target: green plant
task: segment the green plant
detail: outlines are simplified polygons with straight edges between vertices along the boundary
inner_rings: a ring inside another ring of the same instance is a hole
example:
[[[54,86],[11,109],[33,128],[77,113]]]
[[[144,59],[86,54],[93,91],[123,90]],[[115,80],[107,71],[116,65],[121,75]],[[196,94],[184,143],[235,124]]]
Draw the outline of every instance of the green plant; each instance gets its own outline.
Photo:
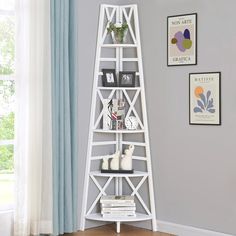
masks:
[[[4,17],[0,19],[0,49],[1,59],[0,70],[0,74],[8,75],[14,73],[14,69],[15,49],[15,36],[14,38],[15,32],[15,28],[14,17],[9,16],[11,17]]]
[[[126,23],[115,23],[115,24],[111,22],[110,21],[108,29],[107,30],[109,33],[114,32],[115,41],[118,43],[123,43],[124,38],[125,34],[126,33],[128,28],[128,24]]]

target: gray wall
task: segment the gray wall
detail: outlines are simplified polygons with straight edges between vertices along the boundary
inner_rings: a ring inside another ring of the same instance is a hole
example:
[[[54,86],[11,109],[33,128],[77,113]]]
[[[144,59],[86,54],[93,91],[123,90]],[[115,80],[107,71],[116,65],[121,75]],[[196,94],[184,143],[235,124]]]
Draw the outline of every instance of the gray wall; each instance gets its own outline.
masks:
[[[80,202],[79,209],[81,206],[83,181],[89,121],[96,39],[99,7],[99,3],[137,3],[139,8],[140,25],[145,77],[151,146],[154,172],[154,181],[157,215],[158,219],[165,221],[233,234],[236,234],[235,224],[236,220],[236,152],[235,144],[236,124],[236,32],[235,24],[236,20],[235,8],[236,10],[236,0],[167,0],[105,1],[91,0],[85,1],[79,0],[79,7],[79,133],[79,155],[81,170],[79,174],[80,180]],[[206,72],[209,71],[222,71],[222,125],[218,127],[210,126],[189,126],[188,121],[188,73],[193,72]],[[181,67],[167,67],[166,43],[167,39],[166,16],[187,13],[198,12],[198,65]]]

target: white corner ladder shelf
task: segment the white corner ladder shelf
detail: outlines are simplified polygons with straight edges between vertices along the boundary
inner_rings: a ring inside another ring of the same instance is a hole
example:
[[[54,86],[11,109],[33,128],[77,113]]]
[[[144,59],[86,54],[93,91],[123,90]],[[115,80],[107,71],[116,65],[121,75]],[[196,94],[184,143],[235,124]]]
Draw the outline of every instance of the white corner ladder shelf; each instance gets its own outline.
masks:
[[[157,230],[154,195],[150,149],[148,128],[145,93],[143,69],[138,16],[137,5],[116,6],[101,4],[100,13],[97,42],[92,99],[91,108],[89,133],[85,174],[80,229],[84,231],[86,220],[110,222],[115,222],[117,234],[120,232],[120,224],[123,222],[131,222],[151,220],[153,232]],[[145,170],[139,171],[135,169],[134,174],[114,173],[101,173],[98,166],[95,170],[93,162],[99,162],[105,154],[101,155],[96,154],[95,149],[100,147],[113,147],[114,151],[119,150],[123,151],[125,146],[132,144],[137,148],[143,148],[143,155],[138,154],[134,154],[132,159],[143,165]],[[139,202],[142,209],[142,213],[136,212],[136,217],[122,217],[104,218],[98,210],[99,201],[102,195],[107,195],[106,191],[112,187],[115,195],[121,195],[126,193],[127,189],[123,189],[125,184],[130,188],[130,195],[135,196],[135,201]],[[125,99],[128,106],[126,116],[134,115],[139,123],[138,129],[134,130],[123,129],[121,130],[105,130],[101,127],[101,123],[103,115],[102,105],[99,108],[98,101],[101,105],[103,99],[121,98]],[[110,69],[112,62],[117,74],[120,71],[130,71],[129,67],[129,63],[136,63],[136,87],[103,87],[101,80],[102,74],[101,70],[104,69],[105,62]],[[129,43],[117,44],[111,43],[111,39],[107,30],[110,22],[126,22],[128,25]],[[145,202],[140,191],[142,186],[146,182],[149,201]],[[143,135],[142,141],[126,140],[128,135]],[[96,140],[96,135],[113,136],[115,140],[105,140],[107,141]],[[98,195],[93,197],[89,192],[92,184],[97,188]],[[134,56],[128,56],[128,50],[134,50]],[[112,56],[104,57],[109,52],[106,50],[113,50]],[[137,112],[136,103],[139,103],[141,112]],[[138,184],[133,180],[138,178]],[[90,204],[88,199],[93,198]],[[102,179],[102,183],[98,181]]]

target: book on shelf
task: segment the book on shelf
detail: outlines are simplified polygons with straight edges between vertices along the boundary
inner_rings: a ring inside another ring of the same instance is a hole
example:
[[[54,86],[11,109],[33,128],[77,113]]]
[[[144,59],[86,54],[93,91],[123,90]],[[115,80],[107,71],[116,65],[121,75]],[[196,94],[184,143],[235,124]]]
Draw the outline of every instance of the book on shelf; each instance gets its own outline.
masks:
[[[133,203],[103,203],[102,202],[101,207],[108,207],[106,208],[113,207],[134,207],[135,205],[134,201]]]
[[[103,217],[109,217],[107,218],[118,217],[129,217],[136,216],[135,209],[136,211],[136,206],[134,200],[134,196],[126,195],[119,196],[113,195],[109,195],[107,196],[102,196],[100,200],[101,206],[101,213]]]
[[[106,211],[102,210],[101,213],[104,214],[119,215],[130,215],[135,214],[135,210],[132,210],[128,211],[130,210],[124,211]]]
[[[115,204],[130,203],[134,203],[134,196],[126,195],[117,196],[115,195],[110,195],[106,196],[102,196],[100,200],[100,203],[105,204],[113,204],[117,203]]]
[[[114,99],[103,99],[102,104],[103,102],[103,130],[123,130],[125,127],[124,123],[125,115],[125,100],[123,99],[118,99],[112,98]]]
[[[105,211],[103,212],[108,211],[112,212],[121,211],[135,211],[136,209],[135,205],[134,207],[102,207],[102,211]]]

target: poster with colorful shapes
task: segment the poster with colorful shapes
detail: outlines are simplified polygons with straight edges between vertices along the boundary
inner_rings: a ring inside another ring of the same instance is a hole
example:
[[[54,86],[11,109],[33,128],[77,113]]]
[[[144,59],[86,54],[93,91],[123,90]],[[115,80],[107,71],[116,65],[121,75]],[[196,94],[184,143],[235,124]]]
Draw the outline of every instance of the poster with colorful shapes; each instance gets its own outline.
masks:
[[[189,123],[195,125],[193,124],[200,125],[221,125],[221,72],[206,72],[204,73],[190,73],[189,76]]]
[[[168,32],[167,47],[168,54],[167,61],[167,66],[193,65],[197,65],[197,14],[195,13],[193,14],[182,15],[174,16],[169,16],[167,19],[167,28]]]

